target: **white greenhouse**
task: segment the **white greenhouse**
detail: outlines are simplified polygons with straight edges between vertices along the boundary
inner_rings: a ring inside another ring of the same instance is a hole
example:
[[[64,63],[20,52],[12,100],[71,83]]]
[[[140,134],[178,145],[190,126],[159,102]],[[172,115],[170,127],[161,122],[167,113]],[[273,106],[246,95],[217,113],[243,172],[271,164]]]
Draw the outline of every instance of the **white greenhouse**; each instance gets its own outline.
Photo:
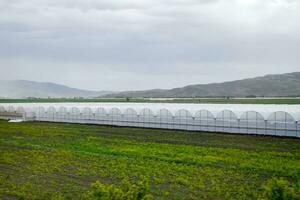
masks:
[[[48,103],[44,104],[40,103],[26,103],[24,104],[0,104],[0,117],[11,118],[18,118],[22,117],[24,121],[36,121],[59,122],[76,123],[109,125],[152,128],[175,129],[198,131],[225,132],[231,133],[252,134],[283,136],[300,137],[300,105],[252,105],[230,104],[177,104],[139,103]]]

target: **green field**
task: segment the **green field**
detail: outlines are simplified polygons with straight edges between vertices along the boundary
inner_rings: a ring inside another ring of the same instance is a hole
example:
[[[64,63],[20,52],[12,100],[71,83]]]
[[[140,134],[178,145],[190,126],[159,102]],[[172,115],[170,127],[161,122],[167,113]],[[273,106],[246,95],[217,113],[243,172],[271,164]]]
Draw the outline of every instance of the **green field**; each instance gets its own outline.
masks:
[[[105,186],[111,185],[108,189],[122,187],[122,181],[127,180],[128,185],[139,187],[141,181],[148,182],[149,187],[147,191],[148,197],[154,199],[267,199],[268,191],[277,185],[284,194],[292,194],[294,199],[299,198],[300,170],[300,139],[239,135],[221,134],[197,132],[110,127],[106,126],[30,122],[22,123],[9,123],[0,120],[0,199],[86,199],[89,194],[95,194],[95,189],[91,188],[91,184],[97,181]],[[292,199],[290,195],[285,199]]]
[[[155,99],[131,99],[121,98],[107,99],[103,98],[95,99],[74,99],[70,98],[70,99],[65,98],[51,99],[0,99],[0,103],[59,103],[72,102],[76,103],[80,102],[85,103],[93,103],[91,102],[99,103],[103,102],[112,103],[125,103],[129,102],[136,103],[201,103],[224,104],[300,104],[300,98],[267,98],[263,99],[255,98],[247,98],[243,99],[235,98],[205,98],[183,99]]]

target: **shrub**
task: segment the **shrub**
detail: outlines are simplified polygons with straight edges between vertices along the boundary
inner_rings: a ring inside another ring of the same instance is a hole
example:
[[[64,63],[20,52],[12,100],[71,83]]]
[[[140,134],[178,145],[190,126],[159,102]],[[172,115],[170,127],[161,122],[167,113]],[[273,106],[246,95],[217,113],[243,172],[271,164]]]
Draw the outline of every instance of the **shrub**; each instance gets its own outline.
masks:
[[[276,200],[294,200],[299,199],[299,193],[296,191],[298,190],[297,187],[293,186],[286,180],[282,178],[271,178],[263,187],[264,191],[261,199]]]
[[[84,199],[89,200],[153,200],[152,195],[148,194],[150,191],[148,182],[144,180],[135,185],[136,184],[130,184],[128,180],[126,178],[126,181],[125,179],[120,187],[110,184],[112,185],[106,185],[98,181],[97,181],[91,185],[91,190],[90,190],[84,195]]]

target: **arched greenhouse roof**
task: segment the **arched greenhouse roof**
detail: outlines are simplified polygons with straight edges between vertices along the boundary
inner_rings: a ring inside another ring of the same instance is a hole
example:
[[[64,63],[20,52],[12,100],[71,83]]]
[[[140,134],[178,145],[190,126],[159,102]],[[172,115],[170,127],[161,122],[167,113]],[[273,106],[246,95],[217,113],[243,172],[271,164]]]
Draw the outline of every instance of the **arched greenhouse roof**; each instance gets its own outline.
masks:
[[[180,110],[187,110],[192,116],[196,116],[196,113],[202,110],[208,110],[216,119],[217,115],[225,110],[230,110],[239,118],[246,112],[252,111],[257,112],[265,118],[263,119],[268,119],[273,113],[281,111],[284,112],[289,113],[296,121],[300,121],[300,105],[278,105],[244,104],[181,104],[159,103],[14,103],[2,103],[0,106],[2,109],[14,111],[21,107],[27,112],[33,112],[38,111],[38,107],[43,107],[47,111],[50,107],[54,108],[57,113],[61,107],[65,107],[69,113],[75,106],[81,113],[85,108],[89,107],[94,114],[98,108],[103,108],[108,114],[113,108],[117,108],[123,114],[128,109],[134,109],[136,113],[142,113],[144,109],[148,109],[156,115],[163,109],[167,110],[174,116]]]

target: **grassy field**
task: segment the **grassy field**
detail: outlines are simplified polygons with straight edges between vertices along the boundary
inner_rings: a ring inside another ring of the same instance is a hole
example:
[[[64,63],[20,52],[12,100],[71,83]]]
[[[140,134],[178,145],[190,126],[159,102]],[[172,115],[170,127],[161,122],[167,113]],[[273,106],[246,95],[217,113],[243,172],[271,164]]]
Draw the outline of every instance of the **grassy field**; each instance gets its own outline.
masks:
[[[87,199],[88,194],[92,194],[96,186],[90,186],[98,180],[98,185],[114,187],[121,187],[122,180],[127,180],[127,185],[138,185],[142,180],[148,182],[149,188],[148,193],[155,199],[266,199],[267,192],[273,180],[279,180],[278,185],[286,190],[294,193],[294,198],[298,198],[300,179],[300,139],[239,135],[193,132],[110,127],[106,126],[30,122],[24,123],[9,123],[0,120],[0,199]]]
[[[271,99],[247,98],[243,99],[233,98],[228,99],[224,98],[214,98],[208,99],[204,98],[184,99],[173,99],[165,100],[159,99],[155,100],[151,99],[128,99],[124,98],[106,99],[68,99],[63,98],[59,99],[0,99],[0,103],[52,103],[75,102],[73,103],[79,102],[88,103],[95,102],[102,103],[100,102],[117,103],[125,103],[129,102],[136,103],[197,103],[201,103],[224,104],[300,104],[300,98],[277,98]]]

